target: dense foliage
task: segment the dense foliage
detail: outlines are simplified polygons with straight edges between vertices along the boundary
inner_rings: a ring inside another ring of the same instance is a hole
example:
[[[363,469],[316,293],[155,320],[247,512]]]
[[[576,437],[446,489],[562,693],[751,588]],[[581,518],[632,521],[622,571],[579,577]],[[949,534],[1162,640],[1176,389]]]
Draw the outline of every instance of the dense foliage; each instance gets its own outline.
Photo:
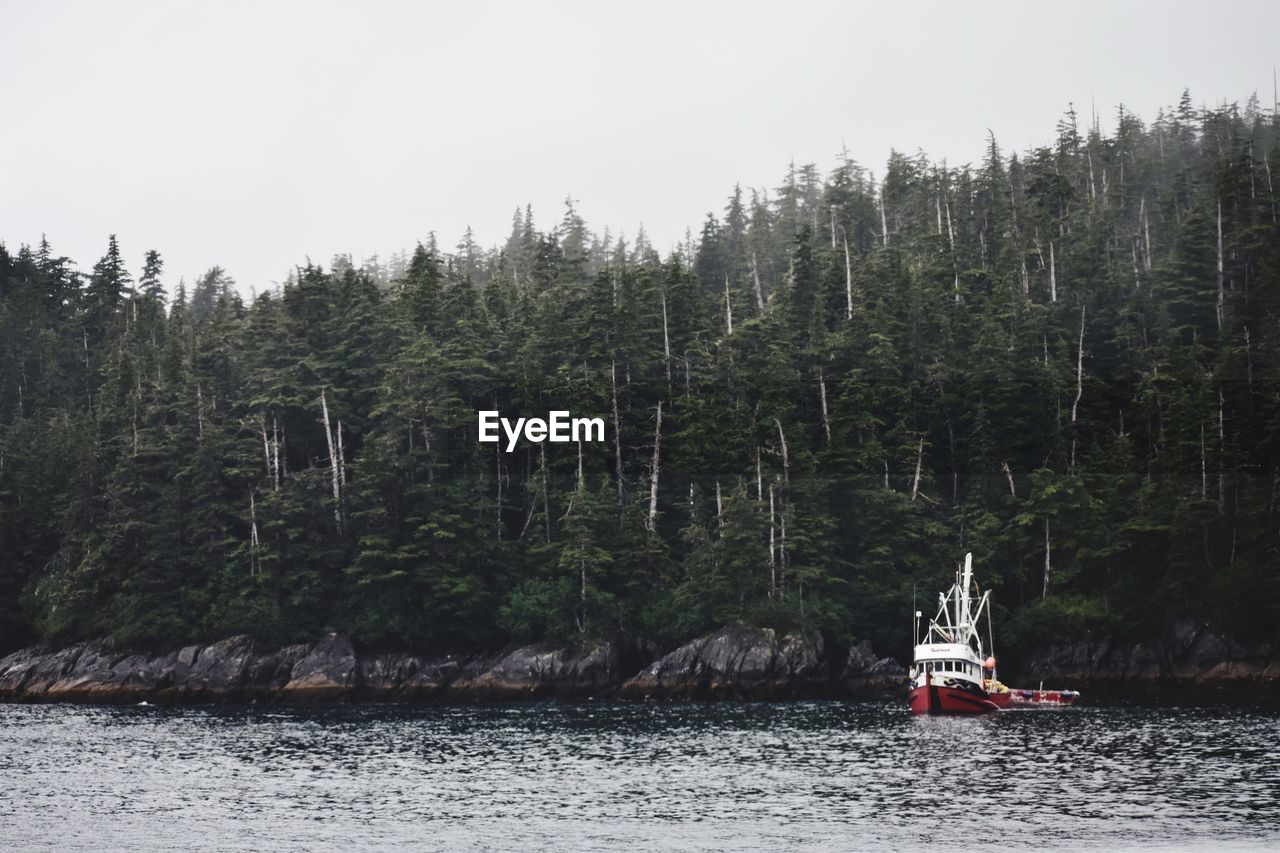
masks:
[[[135,276],[115,240],[87,275],[45,243],[0,253],[0,646],[112,634],[125,644],[162,646],[244,632],[278,643],[337,627],[369,647],[478,648],[531,638],[607,637],[659,649],[731,620],[820,629],[835,641],[868,636],[889,651],[906,651],[914,595],[925,608],[971,549],[1007,643],[1083,630],[1145,631],[1172,615],[1195,614],[1245,636],[1280,625],[1280,248],[1277,116],[1255,105],[1196,111],[1187,96],[1149,126],[1122,109],[1112,137],[1063,116],[1053,145],[1006,158],[992,138],[984,163],[957,168],[895,153],[881,181],[847,159],[824,179],[814,166],[793,167],[773,193],[734,191],[723,213],[665,259],[647,244],[592,234],[570,204],[557,228],[540,232],[524,210],[501,249],[481,250],[469,234],[448,254],[432,239],[392,262],[301,267],[283,287],[245,302],[221,268],[167,294],[160,255],[150,251]],[[605,443],[499,446],[476,441],[478,408],[518,418],[560,409],[606,419]]]

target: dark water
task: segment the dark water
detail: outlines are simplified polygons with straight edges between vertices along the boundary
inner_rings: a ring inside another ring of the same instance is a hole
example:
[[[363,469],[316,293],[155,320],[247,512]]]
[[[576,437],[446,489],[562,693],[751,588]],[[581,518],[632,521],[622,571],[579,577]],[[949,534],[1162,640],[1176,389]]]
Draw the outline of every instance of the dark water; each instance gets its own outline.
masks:
[[[1184,847],[1280,848],[1280,715],[1263,710],[1125,707],[1009,712],[985,719],[915,719],[897,704],[551,704],[462,707],[245,708],[229,710],[0,705],[0,849],[277,849],[281,848],[544,849],[917,849],[938,844],[1079,848]]]

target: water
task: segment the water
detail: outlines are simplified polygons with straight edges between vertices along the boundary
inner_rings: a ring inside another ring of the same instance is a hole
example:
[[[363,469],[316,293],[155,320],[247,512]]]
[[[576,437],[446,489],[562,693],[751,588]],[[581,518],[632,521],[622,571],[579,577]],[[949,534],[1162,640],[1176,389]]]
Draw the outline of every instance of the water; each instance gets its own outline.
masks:
[[[188,709],[0,705],[0,849],[278,849],[282,848],[545,849],[916,849],[941,842],[972,850],[980,844],[1069,848],[1280,847],[1280,717],[1273,710],[1121,707],[1009,712],[982,719],[911,718],[899,704],[818,702],[786,704],[538,704],[471,706]]]

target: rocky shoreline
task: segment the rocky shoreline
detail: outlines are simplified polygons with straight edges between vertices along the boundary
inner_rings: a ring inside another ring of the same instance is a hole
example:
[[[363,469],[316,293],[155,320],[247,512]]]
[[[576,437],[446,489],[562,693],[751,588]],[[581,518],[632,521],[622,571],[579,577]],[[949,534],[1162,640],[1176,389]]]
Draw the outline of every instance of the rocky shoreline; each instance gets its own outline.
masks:
[[[877,656],[865,640],[834,660],[817,634],[777,635],[771,630],[732,624],[641,665],[610,643],[562,647],[544,643],[514,647],[489,655],[434,657],[396,653],[359,654],[346,636],[330,632],[315,643],[263,650],[245,635],[153,656],[113,651],[108,643],[83,643],[60,649],[33,646],[0,659],[0,702],[44,702],[185,704],[255,702],[462,701],[611,698],[629,700],[711,699],[769,700],[885,696],[905,693],[905,670],[895,659]],[[1038,682],[1097,695],[1140,697],[1181,690],[1240,695],[1280,695],[1280,662],[1273,644],[1247,646],[1185,619],[1146,643],[1125,643],[1091,636],[1047,648],[1030,657],[1019,675],[1024,686]]]
[[[427,657],[409,654],[358,654],[347,637],[331,632],[314,644],[262,650],[247,636],[232,637],[207,646],[191,646],[155,657],[112,651],[107,643],[84,643],[61,649],[33,646],[0,659],[0,702],[45,702],[186,704],[227,702],[469,701],[540,699],[622,698],[631,700],[721,698],[762,699],[811,698],[892,693],[903,689],[905,670],[892,658],[877,658],[865,642],[851,649],[839,672],[833,676],[820,637],[807,635],[776,636],[772,630],[733,625],[680,647],[634,673],[623,668],[618,648],[609,643],[572,647],[536,644],[507,649],[492,655]]]
[[[1032,655],[1023,669],[1028,674],[1024,681],[1028,686],[1038,680],[1056,687],[1069,687],[1097,695],[1143,697],[1188,690],[1200,694],[1241,694],[1280,698],[1280,642],[1243,643],[1210,628],[1206,623],[1184,618],[1168,624],[1160,634],[1135,642],[1088,634],[1075,640],[1049,646]]]

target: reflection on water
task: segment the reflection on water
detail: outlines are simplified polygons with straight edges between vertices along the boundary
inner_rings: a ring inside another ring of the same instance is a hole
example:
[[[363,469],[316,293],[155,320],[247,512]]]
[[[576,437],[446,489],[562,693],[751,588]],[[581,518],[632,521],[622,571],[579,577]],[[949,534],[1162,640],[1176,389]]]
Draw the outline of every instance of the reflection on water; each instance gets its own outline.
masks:
[[[260,849],[325,846],[422,849],[679,847],[683,849],[917,848],[932,842],[1028,844],[1066,848],[1280,844],[1280,715],[1247,709],[1113,707],[1009,712],[982,719],[912,718],[899,704],[822,702],[786,704],[622,704],[196,709],[0,706],[0,848]]]

